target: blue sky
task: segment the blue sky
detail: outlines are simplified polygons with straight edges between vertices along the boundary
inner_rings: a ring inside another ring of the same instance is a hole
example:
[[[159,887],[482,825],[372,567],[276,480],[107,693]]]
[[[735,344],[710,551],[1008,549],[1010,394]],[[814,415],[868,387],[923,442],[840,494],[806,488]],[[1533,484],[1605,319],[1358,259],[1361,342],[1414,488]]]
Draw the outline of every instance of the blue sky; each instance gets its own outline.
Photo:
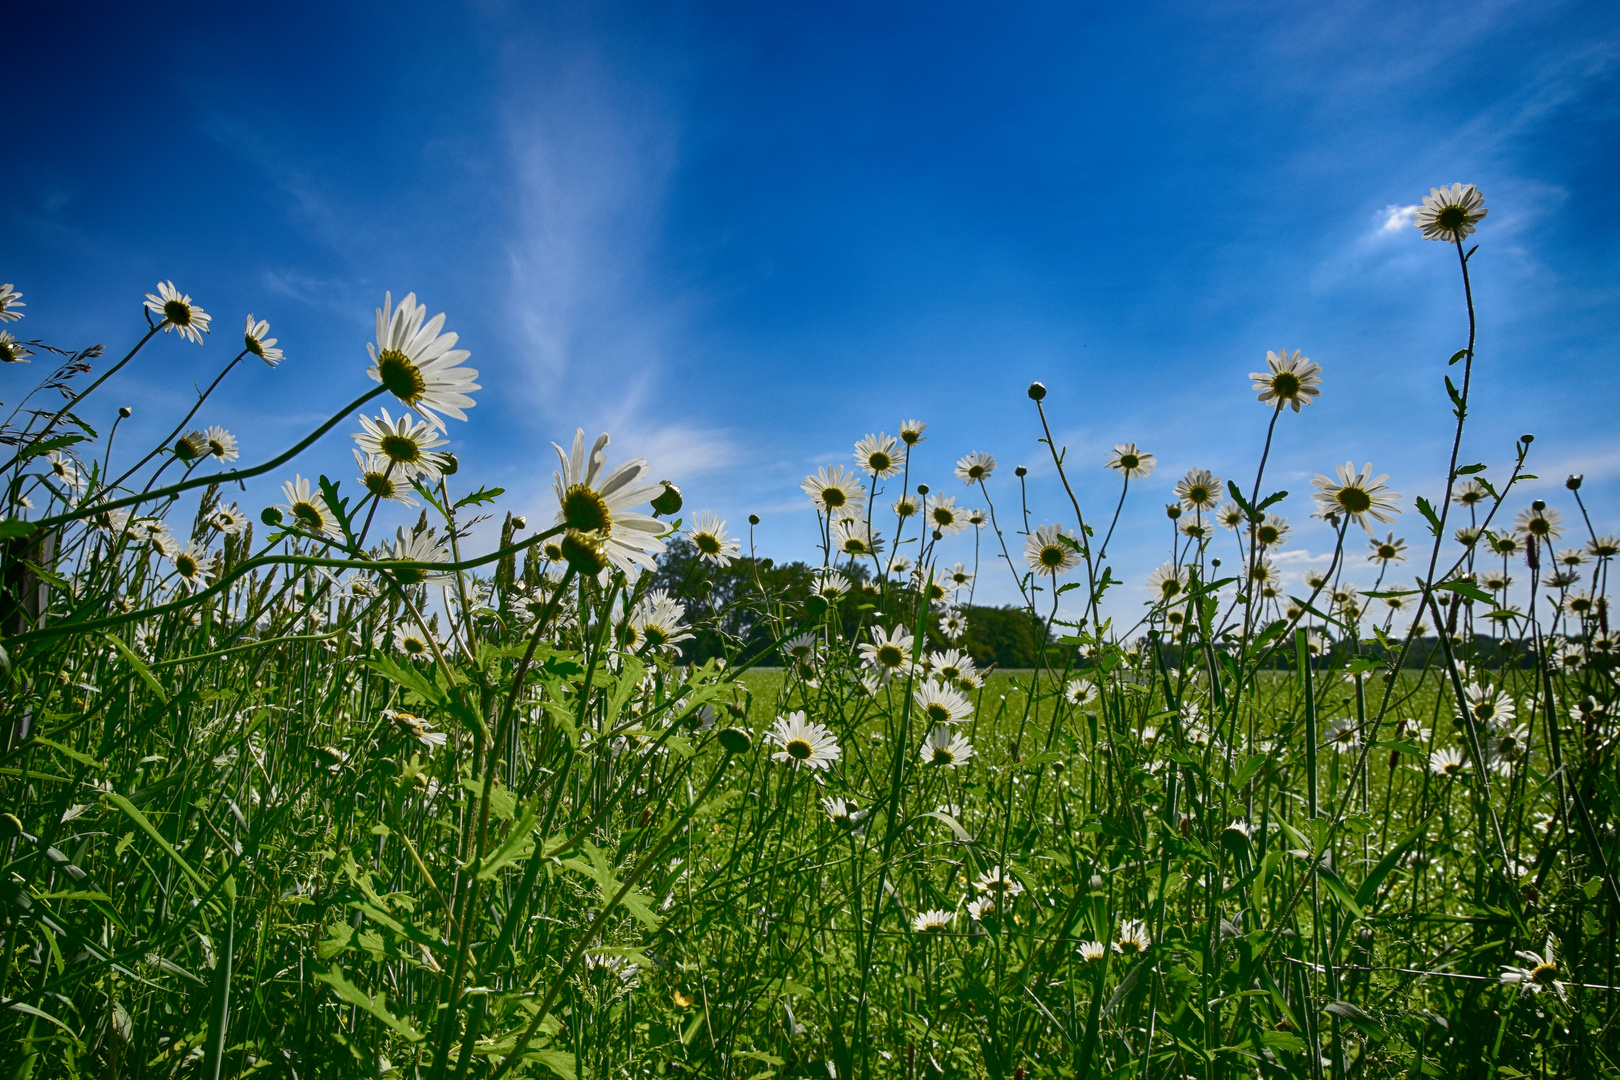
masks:
[[[1024,387],[1039,378],[1088,514],[1107,517],[1118,489],[1099,463],[1114,441],[1134,440],[1160,457],[1159,473],[1134,489],[1109,561],[1136,583],[1166,555],[1169,488],[1191,466],[1250,478],[1268,419],[1244,378],[1272,348],[1299,348],[1326,368],[1321,401],[1282,420],[1270,473],[1298,527],[1287,568],[1322,558],[1327,535],[1307,522],[1309,477],[1349,458],[1387,473],[1405,501],[1440,490],[1451,427],[1441,374],[1466,334],[1455,255],[1404,224],[1399,213],[1440,183],[1477,182],[1490,208],[1473,268],[1481,318],[1475,413],[1464,455],[1501,469],[1521,431],[1534,432],[1538,491],[1567,511],[1562,476],[1582,470],[1599,529],[1620,527],[1615,314],[1620,285],[1611,186],[1620,169],[1620,10],[1608,3],[1437,4],[661,4],[209,5],[165,10],[37,4],[10,19],[11,94],[1,275],[26,293],[28,319],[14,330],[63,344],[132,342],[142,293],[171,278],[216,317],[207,347],[157,341],[89,413],[133,406],[129,437],[161,434],[234,351],[246,312],[269,319],[289,358],[279,370],[243,366],[200,417],[239,432],[247,461],[268,457],[367,387],[365,348],[383,291],[415,291],[460,334],[485,387],[469,421],[450,430],[470,477],[508,488],[507,507],[548,520],[553,451],[577,426],[614,433],[614,459],[637,453],[739,529],[757,511],[762,554],[807,558],[815,523],[797,483],[815,465],[850,460],[854,440],[914,416],[930,424],[913,476],[960,493],[948,470],[959,455],[984,448],[1000,460],[999,510],[1016,502],[1011,467],[1028,464],[1035,520],[1068,520]],[[304,473],[352,474],[347,440],[333,435],[304,461]],[[11,402],[38,366],[0,372],[0,398]],[[990,571],[978,599],[1010,599],[1010,577]],[[268,483],[244,500],[255,510],[272,499]]]

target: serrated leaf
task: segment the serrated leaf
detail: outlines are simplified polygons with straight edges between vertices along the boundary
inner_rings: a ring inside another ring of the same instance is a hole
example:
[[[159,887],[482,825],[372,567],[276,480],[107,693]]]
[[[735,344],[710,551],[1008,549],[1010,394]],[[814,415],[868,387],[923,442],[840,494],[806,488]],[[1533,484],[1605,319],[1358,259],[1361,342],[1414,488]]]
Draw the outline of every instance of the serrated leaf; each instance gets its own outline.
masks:
[[[1430,503],[1425,497],[1419,496],[1416,500],[1416,506],[1427,521],[1432,535],[1439,536],[1443,528],[1440,518]]]
[[[316,981],[324,983],[331,987],[340,999],[361,1009],[413,1043],[421,1041],[423,1036],[407,1022],[396,1017],[390,1012],[381,998],[374,998],[347,980],[340,968],[333,967],[329,972],[315,974]]]
[[[491,488],[481,487],[478,490],[458,500],[454,504],[453,509],[459,509],[466,506],[475,506],[490,503],[505,493],[505,489],[498,487]]]

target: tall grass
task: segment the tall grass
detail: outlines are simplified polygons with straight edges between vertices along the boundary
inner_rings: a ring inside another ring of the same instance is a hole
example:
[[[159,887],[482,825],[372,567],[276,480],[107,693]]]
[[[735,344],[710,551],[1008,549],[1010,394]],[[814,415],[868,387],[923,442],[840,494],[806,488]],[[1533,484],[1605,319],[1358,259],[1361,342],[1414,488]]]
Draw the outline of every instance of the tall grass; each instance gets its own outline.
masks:
[[[385,393],[427,408],[379,359],[381,384],[271,462],[236,469],[183,419],[159,447],[128,451],[92,426],[91,390],[201,309],[155,306],[135,348],[81,391],[100,350],[66,354],[34,341],[6,345],[58,365],[7,421],[0,849],[5,866],[0,953],[0,1054],[11,1077],[413,1076],[1268,1077],[1617,1075],[1614,651],[1604,596],[1614,542],[1593,532],[1572,477],[1565,548],[1541,503],[1505,524],[1533,451],[1526,435],[1503,471],[1468,466],[1464,433],[1473,374],[1472,299],[1463,295],[1468,341],[1449,366],[1456,445],[1441,502],[1417,501],[1426,538],[1364,593],[1348,587],[1363,542],[1358,505],[1340,492],[1332,568],[1296,587],[1268,576],[1263,524],[1291,504],[1263,479],[1185,495],[1154,602],[1131,628],[1104,618],[1108,535],[1126,502],[1084,513],[1035,385],[1033,422],[1073,518],[1046,532],[1022,510],[1025,475],[970,474],[975,562],[953,567],[939,488],[889,526],[876,503],[947,475],[920,442],[898,442],[843,509],[819,493],[824,544],[804,568],[777,567],[683,521],[678,489],[650,484],[639,507],[664,535],[589,518],[606,469],[564,477],[559,522],[537,530],[507,513],[496,550],[474,555],[463,544],[502,494],[467,481],[445,455],[369,464],[361,487],[324,478],[251,522],[221,501],[233,481],[271,472]],[[975,580],[1011,576],[1051,643],[1031,670],[986,673],[961,649]],[[421,504],[421,520],[383,544],[369,535],[386,496]],[[1282,399],[1266,401],[1266,450],[1294,433]],[[1515,610],[1495,571],[1520,577]],[[1471,253],[1453,232],[1465,287]]]

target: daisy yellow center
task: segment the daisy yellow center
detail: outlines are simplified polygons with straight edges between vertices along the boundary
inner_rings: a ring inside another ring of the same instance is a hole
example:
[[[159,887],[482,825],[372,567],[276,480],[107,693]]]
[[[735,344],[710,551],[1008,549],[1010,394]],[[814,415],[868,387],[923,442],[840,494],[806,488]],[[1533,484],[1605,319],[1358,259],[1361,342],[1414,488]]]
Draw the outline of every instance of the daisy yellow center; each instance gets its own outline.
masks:
[[[916,512],[916,505],[908,499],[899,502],[896,507],[897,515],[903,518],[911,516]]]
[[[1570,609],[1575,612],[1580,613],[1584,612],[1590,609],[1590,601],[1585,598],[1578,597],[1571,600],[1570,605]]]
[[[1398,553],[1397,549],[1391,545],[1379,545],[1378,552],[1379,557],[1386,560],[1393,559]]]
[[[960,669],[950,665],[940,667],[939,672],[942,677],[948,680],[953,681],[957,680],[961,674]]]
[[[1209,489],[1203,485],[1192,485],[1188,491],[1187,499],[1195,504],[1201,504],[1209,501],[1210,497]]]
[[[373,472],[367,472],[363,478],[365,486],[370,493],[384,499],[390,499],[394,496],[396,489],[394,484],[385,474]]]
[[[250,334],[246,334],[244,338],[246,349],[262,359],[263,357],[263,347],[257,338]]]
[[[984,475],[984,467],[979,465],[969,466],[968,475],[970,479],[975,480],[981,479]]]
[[[581,483],[567,489],[562,506],[564,523],[570,528],[583,532],[607,532],[611,529],[612,517],[605,500],[591,488]]]
[[[1181,591],[1181,584],[1175,579],[1165,580],[1161,587],[1162,596],[1167,599],[1176,595]]]
[[[388,434],[379,439],[379,447],[390,460],[397,463],[414,463],[422,460],[423,452],[417,441],[408,436],[397,434]]]
[[[1275,374],[1272,381],[1273,392],[1280,398],[1291,398],[1297,395],[1301,388],[1301,381],[1298,376],[1291,372],[1283,371]]]
[[[228,450],[224,443],[216,439],[210,439],[207,443],[209,453],[217,457],[224,457]]]
[[[874,472],[884,472],[892,466],[892,460],[888,454],[877,450],[868,456],[868,468]]]
[[[1127,955],[1133,955],[1140,951],[1140,943],[1131,938],[1122,938],[1118,944],[1122,954]]]
[[[181,576],[188,579],[194,577],[199,569],[199,564],[192,556],[184,553],[176,557],[176,567]]]
[[[1004,892],[1008,889],[1009,883],[1004,879],[997,878],[989,881],[985,884],[986,891],[999,894]]]
[[[857,538],[850,538],[843,543],[843,551],[848,554],[864,554],[866,549],[864,542]]]
[[[403,651],[410,655],[417,656],[425,654],[428,650],[426,642],[422,639],[415,637],[406,637],[402,643],[402,647]]]
[[[721,543],[716,537],[708,533],[699,533],[693,536],[693,543],[701,553],[708,555],[715,555],[721,552]]]
[[[643,628],[643,631],[646,641],[655,646],[661,646],[667,643],[669,639],[669,635],[660,627],[650,625]]]
[[[942,507],[934,510],[932,516],[936,524],[943,526],[948,526],[954,524],[955,516],[951,511]]]
[[[1528,524],[1528,531],[1537,536],[1544,536],[1551,530],[1548,521],[1544,518],[1537,517],[1530,520]]]
[[[1455,230],[1466,223],[1468,215],[1464,206],[1452,205],[1442,209],[1437,216],[1437,223],[1447,230]]]
[[[324,514],[311,502],[302,501],[293,504],[292,510],[295,520],[301,525],[313,530],[319,531],[324,528],[326,521]]]
[[[950,711],[942,705],[937,703],[932,703],[925,709],[930,720],[936,723],[943,723],[948,722],[951,718]]]
[[[1046,546],[1039,552],[1039,560],[1042,565],[1051,568],[1056,568],[1063,564],[1065,557],[1064,549],[1056,546]]]
[[[945,924],[936,920],[929,920],[924,922],[921,928],[922,932],[927,933],[935,933],[942,932],[945,928]]]
[[[1257,534],[1260,544],[1269,546],[1276,543],[1280,538],[1280,531],[1274,526],[1266,525],[1260,527]]]
[[[788,741],[784,748],[787,753],[796,760],[806,760],[812,756],[813,750],[811,743],[804,739],[799,738]]]
[[[928,595],[930,600],[941,600],[945,595],[945,590],[943,586],[937,583],[932,583],[928,589]]]
[[[190,325],[192,318],[191,306],[179,299],[171,299],[164,303],[163,308],[165,319],[173,325],[184,327]]]
[[[377,364],[382,384],[401,401],[413,404],[426,392],[426,383],[418,367],[402,352],[388,348],[380,353]]]
[[[901,439],[908,445],[915,445],[921,438],[921,431],[914,431],[906,430],[901,432]]]
[[[836,486],[830,486],[823,489],[821,493],[821,499],[828,508],[836,508],[845,505],[847,501],[846,493],[840,488]]]
[[[1359,514],[1367,512],[1372,507],[1372,499],[1365,489],[1353,486],[1347,486],[1340,489],[1336,496],[1338,504],[1345,510],[1352,514]]]
[[[900,666],[904,661],[904,654],[898,646],[890,644],[886,644],[879,647],[876,652],[876,658],[882,666],[891,668]]]
[[[1535,966],[1532,970],[1530,976],[1531,981],[1540,986],[1550,986],[1556,981],[1558,972],[1555,964],[1543,962]]]
[[[1493,718],[1495,714],[1495,710],[1494,703],[1487,701],[1475,703],[1472,711],[1476,718],[1482,720],[1487,720]]]
[[[1138,456],[1133,454],[1120,455],[1119,462],[1120,466],[1125,469],[1132,470],[1136,469],[1140,465],[1140,460]]]

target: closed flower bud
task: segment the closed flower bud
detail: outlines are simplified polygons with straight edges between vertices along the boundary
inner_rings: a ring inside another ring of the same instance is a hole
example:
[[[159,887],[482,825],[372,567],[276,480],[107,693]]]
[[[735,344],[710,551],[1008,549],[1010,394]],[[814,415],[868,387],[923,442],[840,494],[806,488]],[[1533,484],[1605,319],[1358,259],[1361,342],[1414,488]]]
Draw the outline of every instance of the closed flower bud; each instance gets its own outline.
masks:
[[[1027,392],[1030,399],[1038,402],[1044,399],[1047,393],[1047,388],[1039,381],[1031,383]]]
[[[719,731],[717,738],[724,750],[729,754],[735,755],[747,753],[752,748],[752,738],[746,731],[735,727],[728,727]]]
[[[664,491],[650,502],[656,516],[667,516],[679,512],[683,504],[682,492],[672,481],[662,481]]]

